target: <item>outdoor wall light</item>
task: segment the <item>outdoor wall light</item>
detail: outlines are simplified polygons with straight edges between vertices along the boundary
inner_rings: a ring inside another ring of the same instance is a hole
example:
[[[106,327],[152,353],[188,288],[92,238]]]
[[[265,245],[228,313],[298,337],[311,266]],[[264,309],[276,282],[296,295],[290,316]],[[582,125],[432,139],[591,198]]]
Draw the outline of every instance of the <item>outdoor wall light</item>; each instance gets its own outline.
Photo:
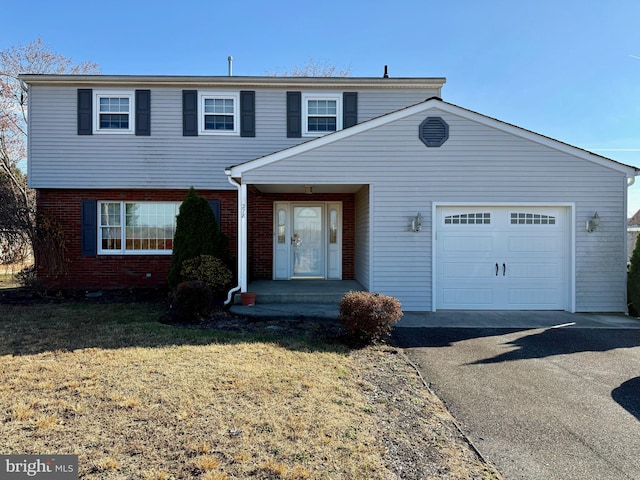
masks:
[[[416,216],[412,218],[411,223],[411,230],[415,232],[420,232],[422,229],[422,215],[418,212]]]
[[[304,188],[304,193],[307,194],[312,194],[312,186],[310,185],[305,185]]]
[[[592,218],[586,221],[586,231],[590,233],[595,231],[598,227],[600,223],[600,219],[597,212],[595,212]]]

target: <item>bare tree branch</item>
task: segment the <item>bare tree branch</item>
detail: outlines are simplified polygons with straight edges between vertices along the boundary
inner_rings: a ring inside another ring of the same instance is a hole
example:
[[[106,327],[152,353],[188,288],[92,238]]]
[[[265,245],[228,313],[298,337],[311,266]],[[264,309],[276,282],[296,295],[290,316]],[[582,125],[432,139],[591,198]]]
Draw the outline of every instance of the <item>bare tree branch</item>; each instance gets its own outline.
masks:
[[[303,67],[294,66],[288,71],[279,72],[278,70],[266,73],[267,76],[282,77],[347,77],[351,75],[351,66],[339,69],[334,65],[330,65],[324,61],[318,61],[310,57],[308,61]]]
[[[20,74],[70,74],[99,73],[97,65],[90,62],[75,64],[68,58],[55,52],[39,38],[27,44],[14,46],[0,51],[0,264],[13,261],[18,251],[33,250],[36,233],[36,215],[35,192],[28,188],[26,174],[21,168],[26,159],[28,107],[28,86],[18,78]]]

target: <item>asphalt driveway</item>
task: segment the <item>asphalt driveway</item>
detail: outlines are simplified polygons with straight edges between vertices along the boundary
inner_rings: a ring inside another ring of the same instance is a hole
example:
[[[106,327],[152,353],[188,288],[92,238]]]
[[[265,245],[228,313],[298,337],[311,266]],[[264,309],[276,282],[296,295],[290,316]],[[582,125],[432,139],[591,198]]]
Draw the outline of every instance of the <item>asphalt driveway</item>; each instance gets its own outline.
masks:
[[[640,479],[640,321],[623,317],[571,315],[565,312],[496,314],[481,314],[448,312],[439,316],[406,318],[394,332],[394,341],[403,348],[435,391],[446,403],[464,431],[482,453],[495,464],[507,479],[600,479],[605,480]]]

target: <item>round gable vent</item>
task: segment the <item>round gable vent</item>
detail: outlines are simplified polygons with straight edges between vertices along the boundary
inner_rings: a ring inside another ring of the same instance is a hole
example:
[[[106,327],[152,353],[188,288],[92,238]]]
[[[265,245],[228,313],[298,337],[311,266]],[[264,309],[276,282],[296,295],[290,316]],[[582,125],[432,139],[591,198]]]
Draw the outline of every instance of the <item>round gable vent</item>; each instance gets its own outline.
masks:
[[[428,147],[438,147],[444,144],[449,135],[449,126],[441,117],[428,117],[419,125],[419,139]]]

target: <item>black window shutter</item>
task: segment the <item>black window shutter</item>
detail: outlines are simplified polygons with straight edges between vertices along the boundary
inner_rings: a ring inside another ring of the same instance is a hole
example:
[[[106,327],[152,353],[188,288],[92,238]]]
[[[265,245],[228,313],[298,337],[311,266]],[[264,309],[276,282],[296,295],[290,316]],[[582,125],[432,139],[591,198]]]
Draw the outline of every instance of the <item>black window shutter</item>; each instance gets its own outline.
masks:
[[[135,134],[138,136],[151,136],[150,127],[150,90],[135,90]]]
[[[255,91],[240,91],[240,137],[256,137],[255,126]]]
[[[292,138],[300,138],[301,136],[302,111],[301,96],[301,92],[287,92],[287,137]]]
[[[97,202],[94,200],[82,200],[81,218],[81,256],[95,256],[97,253]]]
[[[221,204],[220,200],[209,200],[208,202],[210,207],[214,214],[219,228],[221,228],[221,222],[220,218],[221,212]]]
[[[343,92],[343,128],[347,128],[356,125],[358,121],[358,103],[357,92]]]
[[[183,136],[198,136],[198,121],[197,94],[197,90],[183,90]]]
[[[77,94],[77,131],[78,135],[92,135],[93,130],[92,125],[92,89],[78,89]]]

